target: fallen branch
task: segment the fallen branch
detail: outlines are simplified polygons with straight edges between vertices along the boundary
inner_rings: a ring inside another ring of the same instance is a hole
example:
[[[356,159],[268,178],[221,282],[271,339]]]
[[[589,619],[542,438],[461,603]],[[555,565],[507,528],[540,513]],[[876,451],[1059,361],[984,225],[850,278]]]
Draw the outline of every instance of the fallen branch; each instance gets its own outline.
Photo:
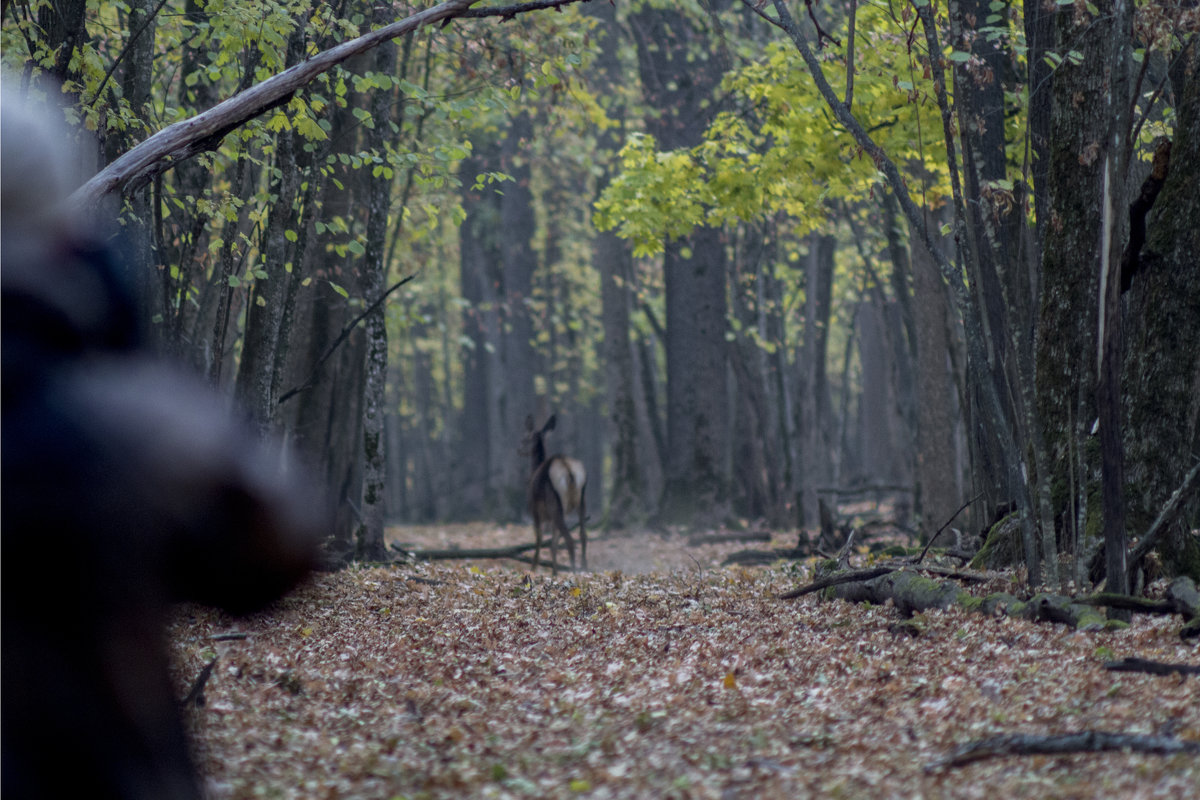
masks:
[[[204,689],[212,673],[218,659],[214,657],[202,669],[188,694],[181,704],[183,707],[188,707],[194,704],[197,708],[205,705]]]
[[[1200,674],[1200,666],[1181,664],[1168,663],[1133,657],[1128,657],[1119,661],[1112,661],[1104,663],[1104,668],[1109,671],[1136,672],[1160,675],[1175,675]]]
[[[1161,601],[1109,593],[1101,593],[1078,599],[1075,603],[1120,608],[1142,613],[1172,614],[1178,612],[1186,622],[1179,634],[1184,640],[1200,637],[1200,595],[1193,581],[1186,576],[1178,576],[1168,587]]]
[[[1128,552],[1126,561],[1131,579],[1129,585],[1133,585],[1132,577],[1141,561],[1154,546],[1161,535],[1178,516],[1188,498],[1200,485],[1200,463],[1196,463],[1181,484],[1172,494],[1147,532],[1136,545]]]
[[[797,548],[774,548],[770,550],[742,550],[730,554],[721,562],[721,566],[740,565],[767,565],[779,560],[795,560],[805,558],[807,553]]]
[[[1088,605],[1122,609],[1141,613],[1160,614],[1169,614],[1176,613],[1176,609],[1172,603],[1164,601],[1158,601],[1139,597],[1108,593],[1099,593],[1093,595],[1077,598],[1075,602]]]
[[[920,554],[913,563],[920,564],[926,556],[929,550],[940,534],[945,531],[961,512],[981,497],[983,493],[981,492],[961,505],[937,531],[930,539]]]
[[[494,548],[464,549],[460,548],[425,550],[409,550],[392,544],[392,549],[401,554],[406,560],[423,561],[473,559],[484,559],[515,558],[528,551],[535,549],[537,545],[532,543],[506,547]]]
[[[983,583],[993,579],[997,576],[996,575],[972,570],[965,570],[957,569],[935,565],[921,565],[916,567],[919,571],[952,578],[956,580],[978,583]]]
[[[877,567],[850,571],[823,578],[800,588],[778,595],[778,599],[784,600],[797,598],[807,594],[838,585],[856,582],[864,582],[898,570],[901,566]]]
[[[1010,734],[997,736],[973,742],[957,750],[948,757],[925,765],[925,771],[930,772],[943,768],[960,766],[989,758],[1017,755],[1059,755],[1094,752],[1121,751],[1170,755],[1180,753],[1200,753],[1200,742],[1167,737],[1092,731],[1060,735],[1040,735]]]
[[[769,542],[772,536],[769,532],[760,531],[756,532],[729,532],[717,534],[701,534],[690,537],[686,543],[690,546],[701,546],[711,544],[719,544],[733,542]]]

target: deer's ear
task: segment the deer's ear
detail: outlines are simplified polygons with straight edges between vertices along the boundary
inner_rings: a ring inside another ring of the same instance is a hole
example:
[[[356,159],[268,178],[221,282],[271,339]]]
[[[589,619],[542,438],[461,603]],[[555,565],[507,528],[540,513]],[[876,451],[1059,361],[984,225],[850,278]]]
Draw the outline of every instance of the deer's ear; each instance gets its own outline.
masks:
[[[543,432],[554,430],[556,425],[556,415],[552,414],[545,424],[543,428]]]
[[[532,432],[534,428],[534,419],[532,415],[528,415],[526,419],[526,431]]]

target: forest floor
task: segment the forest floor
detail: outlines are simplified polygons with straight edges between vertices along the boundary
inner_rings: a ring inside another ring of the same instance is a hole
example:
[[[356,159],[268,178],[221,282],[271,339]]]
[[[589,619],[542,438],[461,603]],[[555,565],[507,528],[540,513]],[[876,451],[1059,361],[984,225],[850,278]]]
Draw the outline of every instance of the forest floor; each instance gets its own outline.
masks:
[[[808,565],[781,561],[764,567],[720,567],[728,553],[766,543],[690,546],[685,537],[646,533],[613,535],[589,546],[590,573],[549,575],[513,561],[453,561],[353,569],[319,575],[267,611],[240,620],[197,605],[180,607],[170,628],[176,689],[183,698],[206,664],[217,657],[203,705],[185,711],[209,794],[212,798],[892,798],[972,797],[1079,798],[1200,797],[1200,759],[1193,755],[1103,754],[996,757],[957,767],[935,766],[965,744],[999,734],[1063,734],[1097,730],[1200,741],[1200,678],[1105,671],[1104,662],[1129,656],[1200,665],[1200,650],[1178,640],[1179,618],[1137,615],[1129,630],[1085,634],[1061,626],[954,610],[917,615],[916,637],[896,628],[896,610],[807,597],[783,602],[775,596],[809,580]],[[391,529],[390,540],[428,549],[493,547],[530,541],[529,526],[474,525]],[[972,590],[1017,589],[1009,577]],[[771,543],[791,547],[793,534]]]

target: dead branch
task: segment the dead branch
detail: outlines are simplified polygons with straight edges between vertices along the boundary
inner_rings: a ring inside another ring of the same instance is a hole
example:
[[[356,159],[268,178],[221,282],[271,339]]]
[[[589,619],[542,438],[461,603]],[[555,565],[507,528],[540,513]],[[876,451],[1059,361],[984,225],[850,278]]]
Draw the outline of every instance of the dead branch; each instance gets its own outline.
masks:
[[[307,379],[301,384],[283,393],[275,403],[279,406],[294,396],[312,387],[317,382],[322,366],[360,323],[395,291],[415,278],[418,273],[413,273],[400,280],[384,291],[373,301],[356,317],[345,325],[335,340],[315,363]]]
[[[847,535],[845,542],[837,554],[835,560],[839,569],[848,569],[850,553],[858,530],[852,528]]]
[[[995,575],[971,570],[964,570],[956,569],[934,565],[921,565],[916,568],[920,571],[952,578],[956,580],[977,583],[984,583],[996,577]]]
[[[750,549],[738,551],[730,554],[721,562],[721,566],[737,565],[766,565],[778,560],[795,560],[804,558],[809,554],[798,548],[774,548],[770,550],[754,550]]]
[[[1171,602],[1159,601],[1139,597],[1109,593],[1098,593],[1093,595],[1077,598],[1074,602],[1081,604],[1114,608],[1150,614],[1175,614],[1177,610]]]
[[[1149,530],[1129,552],[1126,560],[1131,576],[1144,556],[1153,548],[1160,536],[1176,518],[1193,491],[1200,485],[1200,463],[1196,463],[1192,468],[1179,487],[1173,492]]]
[[[982,492],[960,506],[930,539],[920,554],[913,563],[920,564],[923,560],[931,547],[940,534],[945,531],[959,514],[982,496]]]
[[[849,571],[818,580],[805,586],[778,595],[778,599],[784,600],[792,599],[833,586],[849,583],[867,581],[898,570],[901,565],[896,565]]]
[[[931,772],[941,768],[956,767],[989,758],[1016,755],[1060,755],[1091,752],[1122,751],[1168,755],[1179,753],[1200,753],[1200,742],[1167,737],[1092,731],[1060,735],[1039,735],[1011,734],[996,736],[973,742],[960,748],[948,757],[926,765],[925,772]]]
[[[518,556],[535,548],[536,543],[531,543],[497,548],[462,549],[458,548],[426,550],[412,550],[392,545],[392,549],[402,555],[405,560],[421,561],[513,558],[521,560]]]
[[[1179,613],[1186,622],[1180,633],[1180,637],[1186,640],[1200,636],[1200,595],[1193,581],[1186,576],[1178,576],[1168,587],[1161,601],[1109,593],[1101,593],[1078,599],[1075,603],[1120,608],[1141,613],[1172,614]]]
[[[768,542],[771,538],[771,533],[759,531],[757,532],[728,532],[716,534],[700,534],[690,537],[687,542],[688,546],[700,546],[712,544],[719,544],[733,542]]]
[[[194,704],[197,708],[205,705],[204,689],[212,673],[218,658],[214,657],[202,669],[188,694],[181,704],[183,707],[188,707]]]
[[[1162,662],[1134,657],[1128,657],[1118,661],[1112,661],[1104,663],[1104,668],[1110,671],[1147,673],[1158,675],[1173,675],[1178,674],[1182,676],[1190,674],[1200,674],[1200,666]]]

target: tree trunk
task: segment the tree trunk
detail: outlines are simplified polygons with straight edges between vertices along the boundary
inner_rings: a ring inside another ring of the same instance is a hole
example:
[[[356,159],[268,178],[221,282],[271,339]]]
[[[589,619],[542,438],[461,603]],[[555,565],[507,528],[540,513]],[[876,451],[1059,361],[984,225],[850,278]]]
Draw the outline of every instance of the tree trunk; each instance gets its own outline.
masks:
[[[957,477],[954,438],[956,420],[953,408],[955,389],[948,365],[951,319],[944,285],[928,253],[919,244],[913,248],[911,261],[914,285],[915,326],[917,339],[917,388],[918,441],[916,465],[922,512],[921,537],[926,541],[945,523],[964,500]]]
[[[388,349],[386,319],[386,303],[381,303],[368,313],[363,323],[366,346],[362,392],[363,473],[361,492],[361,521],[356,533],[356,557],[364,561],[380,561],[386,556],[384,541],[385,493],[387,469],[384,423],[388,367]],[[364,251],[360,264],[360,290],[364,303],[371,304],[384,292],[389,267],[385,250],[392,183],[390,175],[382,172],[367,179],[367,218]],[[366,149],[381,157],[385,155],[385,133],[388,129],[395,100],[393,93],[376,88],[370,97],[371,124],[366,127]],[[376,48],[373,55],[373,70],[378,74],[390,74],[395,65],[395,44],[386,43]],[[385,24],[387,15],[380,6],[375,13],[377,24]]]
[[[664,497],[660,513],[666,521],[703,525],[721,520],[727,515],[727,474],[728,449],[725,344],[727,246],[720,231],[700,228],[684,240],[667,243],[663,257],[667,306],[667,444]],[[712,94],[721,77],[713,61],[704,61],[709,39],[701,20],[680,9],[642,8],[629,17],[637,46],[639,70],[646,102],[664,113],[650,120],[648,127],[665,150],[696,144],[715,110]]]
[[[1099,475],[1099,455],[1087,438],[1096,417],[1097,343],[1098,301],[1105,139],[1110,113],[1104,70],[1096,67],[1107,63],[1109,42],[1114,33],[1108,16],[1095,17],[1083,10],[1057,15],[1059,51],[1076,50],[1084,57],[1078,65],[1065,58],[1055,72],[1053,106],[1050,127],[1049,201],[1042,265],[1042,295],[1037,337],[1037,404],[1049,457],[1051,501],[1059,530],[1076,514],[1075,498],[1099,496],[1086,490],[1071,496],[1073,457],[1083,459],[1081,472],[1090,484]],[[1083,509],[1086,532],[1099,532],[1099,508]]]
[[[494,389],[498,391],[497,424],[491,431],[491,469],[499,505],[496,511],[503,519],[519,519],[525,510],[528,463],[518,452],[526,416],[537,411],[533,380],[537,364],[533,343],[533,326],[529,305],[533,295],[533,273],[538,260],[532,246],[535,232],[530,160],[527,152],[532,131],[532,120],[528,112],[520,112],[513,118],[501,146],[501,169],[514,179],[504,184],[497,235],[503,278],[501,304],[503,311],[501,369],[491,376],[497,382]]]
[[[1125,407],[1126,485],[1130,530],[1142,536],[1200,453],[1200,358],[1195,343],[1200,340],[1200,217],[1200,89],[1200,52],[1194,42],[1177,74],[1176,134],[1170,154],[1170,167],[1147,229],[1146,242],[1128,293],[1127,354],[1123,377],[1123,398]],[[1169,529],[1159,549],[1168,573],[1187,575],[1200,582],[1200,541],[1189,531],[1200,527],[1200,497],[1193,496],[1176,524]]]
[[[728,449],[725,345],[725,291],[726,285],[724,243],[720,230],[701,229],[688,238],[693,257],[686,258],[682,243],[668,244],[664,257],[667,310],[667,446],[665,494],[661,511],[666,520],[705,527],[722,521],[727,515],[727,477],[725,473]]]
[[[456,471],[459,496],[459,512],[465,519],[491,514],[491,415],[494,351],[499,345],[499,322],[495,299],[499,258],[494,237],[499,223],[499,198],[493,186],[474,187],[476,175],[495,169],[496,146],[488,140],[478,139],[474,142],[474,154],[462,162],[460,173],[463,189],[462,202],[466,216],[459,228],[460,276],[462,297],[467,301],[463,316],[464,335],[469,344],[463,348],[463,407],[459,430],[462,438],[456,444]]]
[[[800,367],[804,376],[798,430],[802,440],[803,481],[802,524],[809,527],[817,522],[818,507],[816,489],[831,472],[830,413],[831,404],[827,378],[828,334],[832,304],[832,284],[836,238],[814,233],[809,239],[805,294],[806,301],[804,335]]]
[[[618,528],[645,518],[649,513],[651,501],[639,458],[639,438],[647,434],[639,428],[636,397],[637,385],[633,345],[630,336],[633,283],[632,255],[629,243],[610,232],[595,232],[592,247],[593,267],[600,276],[607,396],[611,428],[611,482],[605,516],[607,525]],[[598,37],[596,66],[609,86],[620,86],[622,72],[618,54],[621,32],[613,5],[601,3],[587,5],[583,12],[597,19]],[[625,109],[619,99],[607,111],[618,127],[599,134],[599,150],[613,159],[623,142]],[[597,182],[597,196],[603,191],[611,176],[609,167]]]

